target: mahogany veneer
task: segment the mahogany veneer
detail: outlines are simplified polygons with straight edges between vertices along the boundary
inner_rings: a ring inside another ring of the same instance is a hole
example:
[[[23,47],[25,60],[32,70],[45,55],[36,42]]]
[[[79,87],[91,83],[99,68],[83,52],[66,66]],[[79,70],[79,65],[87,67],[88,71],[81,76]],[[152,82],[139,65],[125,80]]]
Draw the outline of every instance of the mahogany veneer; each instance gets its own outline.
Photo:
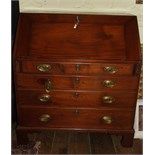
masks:
[[[137,96],[141,63],[140,54],[140,47],[137,20],[136,16],[98,15],[42,14],[21,13],[19,18],[18,27],[14,49],[14,72],[15,78],[18,121],[17,133],[18,141],[24,143],[27,139],[26,134],[29,132],[45,130],[76,130],[98,132],[103,132],[122,135],[122,146],[131,146],[134,134],[133,126]]]
[[[45,106],[49,106],[53,107],[57,106],[62,107],[66,106],[71,107],[88,107],[86,108],[92,107],[96,108],[111,107],[134,107],[135,105],[137,94],[134,92],[125,92],[119,91],[121,92],[114,91],[116,92],[108,91],[82,91],[76,90],[78,91],[70,90],[53,90],[50,94],[49,92],[50,98],[49,100],[45,102],[41,102],[40,99],[42,97],[46,94],[44,91],[38,90],[20,90],[18,91],[17,92],[18,97],[18,101],[21,106],[32,105],[36,106],[39,105],[44,107]],[[114,100],[113,103],[107,103],[104,99],[105,96],[113,96]]]

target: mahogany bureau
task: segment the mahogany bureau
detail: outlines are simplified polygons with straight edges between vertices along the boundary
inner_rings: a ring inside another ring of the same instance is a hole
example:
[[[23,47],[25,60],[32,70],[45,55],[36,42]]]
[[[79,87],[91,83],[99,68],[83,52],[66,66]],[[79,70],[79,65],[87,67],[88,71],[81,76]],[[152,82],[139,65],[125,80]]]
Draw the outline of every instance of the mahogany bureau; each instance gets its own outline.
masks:
[[[100,15],[52,14],[39,14],[21,13],[19,19],[13,57],[16,95],[17,105],[18,121],[17,134],[18,142],[23,143],[27,141],[27,132],[37,132],[43,130],[74,130],[92,132],[103,132],[111,134],[118,134],[122,135],[122,146],[132,146],[134,131],[133,127],[138,88],[141,63],[140,54],[140,46],[137,22],[136,16]]]

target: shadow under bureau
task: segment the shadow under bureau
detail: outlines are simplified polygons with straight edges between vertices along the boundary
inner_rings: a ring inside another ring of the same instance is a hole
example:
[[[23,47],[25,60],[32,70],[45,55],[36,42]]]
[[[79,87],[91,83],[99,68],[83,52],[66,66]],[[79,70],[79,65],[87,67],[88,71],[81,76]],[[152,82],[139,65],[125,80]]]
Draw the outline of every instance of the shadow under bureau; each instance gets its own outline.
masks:
[[[37,132],[43,130],[73,130],[89,132],[103,132],[111,134],[118,134],[122,135],[122,146],[132,146],[134,131],[133,126],[139,81],[139,77],[141,65],[140,52],[140,44],[136,16],[100,15],[52,14],[21,13],[19,19],[13,56],[15,83],[18,119],[17,136],[19,144],[27,141],[27,133],[32,132]]]

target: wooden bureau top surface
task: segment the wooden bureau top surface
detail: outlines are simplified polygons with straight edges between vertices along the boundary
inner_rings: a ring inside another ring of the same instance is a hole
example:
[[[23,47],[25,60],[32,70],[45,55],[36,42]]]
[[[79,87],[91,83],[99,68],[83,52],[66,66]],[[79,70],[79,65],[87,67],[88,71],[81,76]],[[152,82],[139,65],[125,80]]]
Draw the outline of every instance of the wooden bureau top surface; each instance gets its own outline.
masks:
[[[45,14],[30,14],[20,14],[15,47],[15,54],[18,58],[35,59],[73,59],[106,60],[131,61],[135,61],[140,59],[139,55],[140,47],[138,31],[137,22],[136,16],[97,15],[79,15]],[[77,21],[77,15],[79,19],[79,24],[75,30],[74,27]]]

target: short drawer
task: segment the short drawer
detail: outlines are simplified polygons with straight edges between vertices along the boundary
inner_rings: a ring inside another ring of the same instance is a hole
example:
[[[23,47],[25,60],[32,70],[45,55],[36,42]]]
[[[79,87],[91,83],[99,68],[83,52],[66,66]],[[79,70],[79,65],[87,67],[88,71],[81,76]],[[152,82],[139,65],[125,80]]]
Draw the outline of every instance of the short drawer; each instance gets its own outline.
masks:
[[[138,87],[138,77],[131,77],[119,76],[121,77],[101,76],[49,76],[45,75],[27,74],[17,74],[17,83],[18,89],[39,89],[47,91],[58,90],[69,90],[73,89],[80,90],[125,90],[123,89],[130,90],[136,90]]]
[[[93,109],[68,109],[48,108],[50,107],[44,108],[40,108],[29,107],[25,108],[20,108],[20,113],[19,122],[20,126],[31,127],[41,127],[60,128],[58,127],[65,128],[79,128],[106,129],[116,129],[114,130],[121,129],[131,129],[132,127],[134,115],[132,110],[117,110],[111,109],[107,110]]]
[[[127,92],[114,92],[94,91],[53,91],[50,93],[45,93],[44,91],[20,90],[21,91],[17,91],[17,99],[20,105],[24,105],[41,106],[46,106],[57,107],[55,106],[62,107],[88,107],[86,108],[93,107],[93,108],[100,107],[131,107],[135,106],[137,98],[137,93]]]
[[[23,61],[22,64],[22,71],[26,73],[36,73],[53,74],[51,75],[59,74],[57,75],[69,74],[88,75],[127,75],[132,75],[134,70],[134,64],[118,64],[100,63],[88,63],[62,62],[55,63],[45,62],[26,61]]]

